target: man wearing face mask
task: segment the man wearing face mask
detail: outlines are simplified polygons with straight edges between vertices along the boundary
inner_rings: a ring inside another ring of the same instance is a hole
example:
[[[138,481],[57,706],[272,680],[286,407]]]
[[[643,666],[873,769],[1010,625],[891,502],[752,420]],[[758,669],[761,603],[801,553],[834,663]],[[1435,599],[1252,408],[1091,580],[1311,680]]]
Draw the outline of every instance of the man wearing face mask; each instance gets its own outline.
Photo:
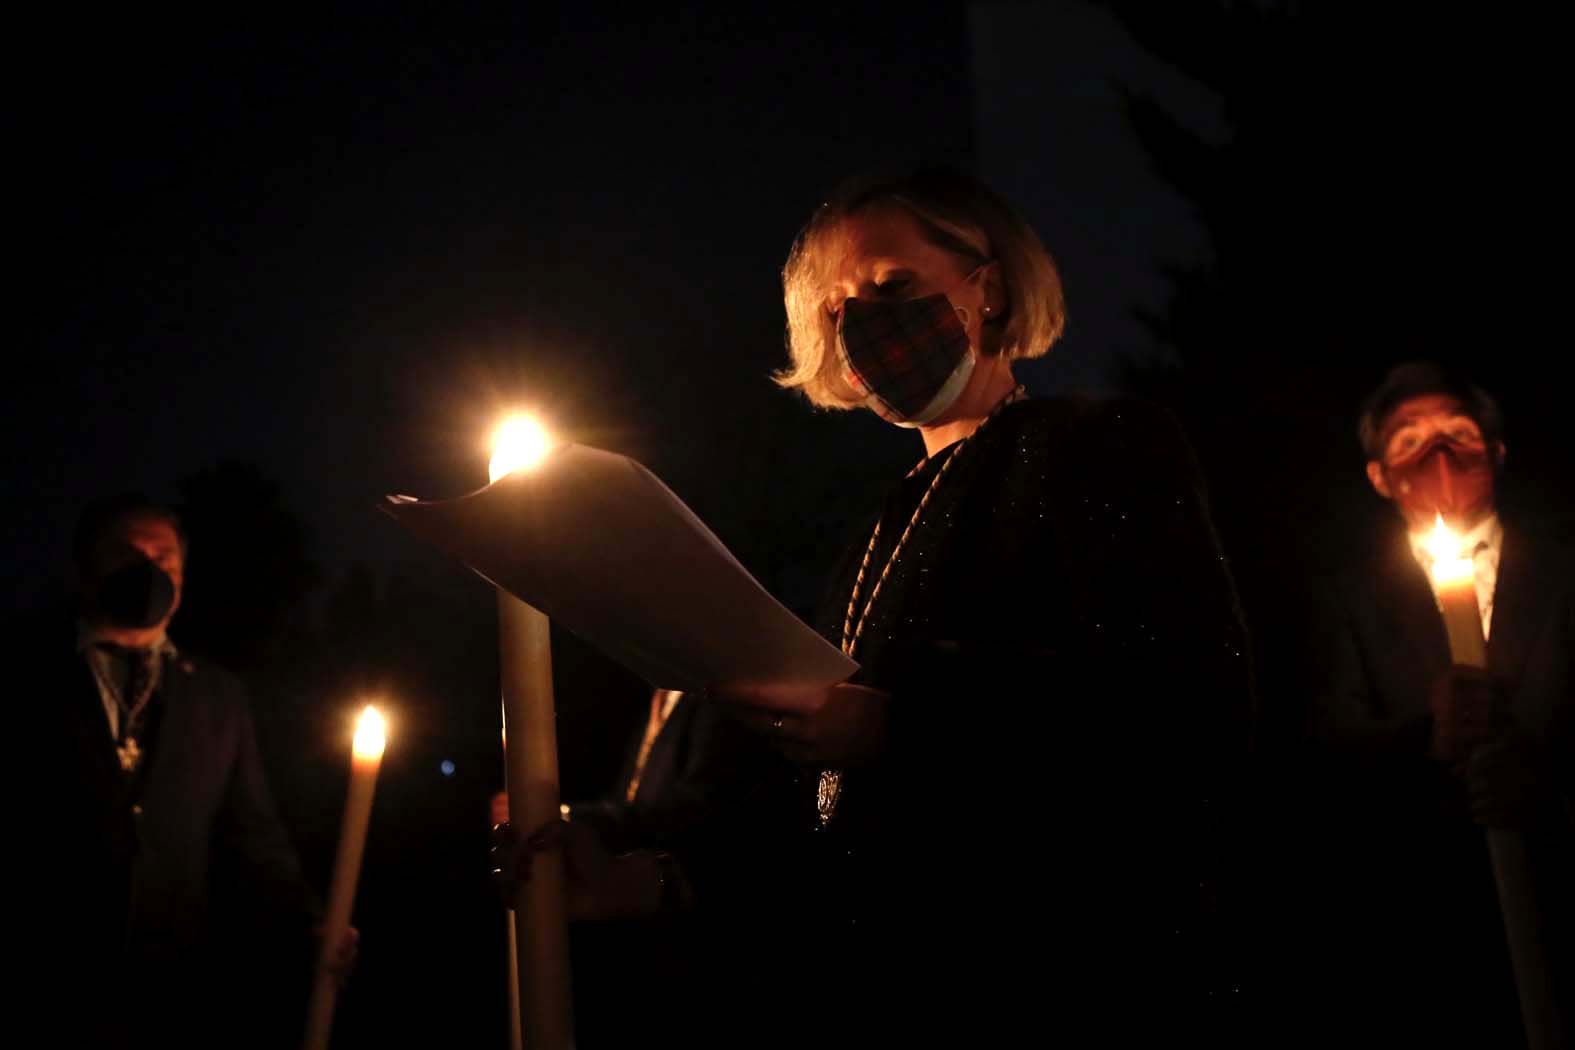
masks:
[[[220,987],[212,984],[214,946],[207,921],[210,893],[217,871],[235,874],[246,890],[246,910],[263,918],[256,928],[299,932],[300,959],[310,960],[316,906],[268,791],[246,699],[236,679],[178,649],[166,631],[182,599],[186,542],[174,513],[133,494],[93,504],[81,517],[73,548],[79,578],[79,615],[74,652],[61,662],[51,698],[47,738],[58,744],[49,757],[63,807],[52,834],[63,838],[54,889],[68,891],[68,962],[53,989],[88,998],[63,1018],[83,1026],[97,1046],[186,1045],[193,1040],[244,1044],[265,1030],[280,1034],[284,1003],[246,1003],[248,1007],[267,1006],[269,1023],[219,1035],[207,1027]],[[336,947],[335,965],[348,966],[355,937]]]
[[[1500,409],[1486,393],[1435,364],[1415,363],[1396,367],[1368,400],[1358,427],[1371,488],[1398,511],[1396,534],[1375,560],[1336,576],[1318,637],[1311,728],[1320,750],[1320,816],[1327,821],[1316,875],[1315,922],[1329,939],[1318,944],[1340,990],[1333,998],[1335,1024],[1354,1019],[1375,1040],[1439,1041],[1443,1045],[1524,1046],[1524,1033],[1483,828],[1521,831],[1531,852],[1543,943],[1557,980],[1568,981],[1571,939],[1569,890],[1575,883],[1571,813],[1575,700],[1575,564],[1569,552],[1500,520],[1494,496],[1506,453]],[[1442,518],[1474,563],[1474,587],[1489,658],[1486,670],[1454,665],[1428,573],[1432,558],[1426,539]]]

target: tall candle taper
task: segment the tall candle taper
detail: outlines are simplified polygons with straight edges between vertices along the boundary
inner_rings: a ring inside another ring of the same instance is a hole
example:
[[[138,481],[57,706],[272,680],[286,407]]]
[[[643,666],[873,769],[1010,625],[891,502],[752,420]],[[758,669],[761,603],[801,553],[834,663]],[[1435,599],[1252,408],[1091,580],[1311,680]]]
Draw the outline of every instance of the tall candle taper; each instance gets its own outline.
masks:
[[[1528,852],[1524,836],[1513,829],[1489,827],[1486,834],[1529,1050],[1547,1050],[1560,1045],[1560,1022],[1542,942]],[[1432,558],[1430,576],[1444,621],[1453,664],[1485,669],[1487,665],[1486,641],[1475,589],[1474,560],[1439,516],[1427,545]]]
[[[334,957],[347,936],[364,849],[375,787],[386,740],[386,725],[382,715],[373,706],[367,706],[359,718],[353,741],[351,772],[325,921],[321,933],[321,945],[303,1044],[306,1050],[323,1050],[328,1046],[340,977],[331,967]]]
[[[560,799],[548,617],[500,588],[497,593],[499,636],[499,664],[505,723],[506,779],[511,823],[525,835],[559,817]],[[529,1050],[567,1050],[573,1046],[573,1026],[562,854],[553,848],[533,858],[530,878],[523,883],[513,908],[518,992],[524,1044]],[[546,455],[550,444],[539,423],[518,416],[505,423],[498,432],[489,471],[493,483],[511,473],[532,468]]]

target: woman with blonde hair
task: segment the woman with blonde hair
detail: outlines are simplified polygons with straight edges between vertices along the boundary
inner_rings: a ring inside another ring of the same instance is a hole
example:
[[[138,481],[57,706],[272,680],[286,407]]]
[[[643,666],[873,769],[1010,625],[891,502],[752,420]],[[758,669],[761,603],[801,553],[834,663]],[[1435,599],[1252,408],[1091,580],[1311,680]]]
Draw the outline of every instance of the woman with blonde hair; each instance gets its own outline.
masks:
[[[1096,1021],[1100,1046],[1219,1027],[1217,1005],[1234,994],[1216,907],[1225,799],[1246,748],[1251,683],[1244,630],[1189,446],[1164,413],[1134,401],[1027,397],[1013,363],[1048,352],[1067,318],[1057,269],[1034,232],[991,190],[958,171],[927,170],[849,184],[817,210],[791,250],[783,276],[791,364],[776,378],[820,409],[867,408],[891,423],[918,430],[926,455],[896,486],[833,577],[822,628],[862,666],[852,680],[825,689],[783,684],[718,691],[802,767],[801,786],[815,803],[791,897],[761,903],[799,915],[803,983],[782,995],[845,1018],[819,1041],[913,1038],[936,1044],[989,1045],[1033,1023],[1050,1034]]]

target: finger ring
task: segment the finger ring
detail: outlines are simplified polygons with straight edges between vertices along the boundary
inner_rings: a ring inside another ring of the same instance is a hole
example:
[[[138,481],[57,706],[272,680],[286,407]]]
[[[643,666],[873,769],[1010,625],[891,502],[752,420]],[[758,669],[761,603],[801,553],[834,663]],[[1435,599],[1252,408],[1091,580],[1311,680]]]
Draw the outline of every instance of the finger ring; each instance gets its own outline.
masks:
[[[772,730],[779,733],[783,730],[784,724],[784,716],[778,716],[773,721],[771,725]]]

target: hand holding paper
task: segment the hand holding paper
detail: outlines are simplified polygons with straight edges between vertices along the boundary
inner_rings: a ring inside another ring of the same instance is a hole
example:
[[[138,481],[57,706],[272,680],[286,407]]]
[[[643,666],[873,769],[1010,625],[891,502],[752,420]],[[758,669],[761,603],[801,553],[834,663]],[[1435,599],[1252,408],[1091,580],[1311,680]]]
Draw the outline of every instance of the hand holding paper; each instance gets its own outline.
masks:
[[[884,752],[890,695],[871,688],[844,682],[826,686],[745,686],[720,689],[714,694],[733,705],[732,716],[770,738],[780,752],[798,763],[825,767],[848,768],[861,765]]]

